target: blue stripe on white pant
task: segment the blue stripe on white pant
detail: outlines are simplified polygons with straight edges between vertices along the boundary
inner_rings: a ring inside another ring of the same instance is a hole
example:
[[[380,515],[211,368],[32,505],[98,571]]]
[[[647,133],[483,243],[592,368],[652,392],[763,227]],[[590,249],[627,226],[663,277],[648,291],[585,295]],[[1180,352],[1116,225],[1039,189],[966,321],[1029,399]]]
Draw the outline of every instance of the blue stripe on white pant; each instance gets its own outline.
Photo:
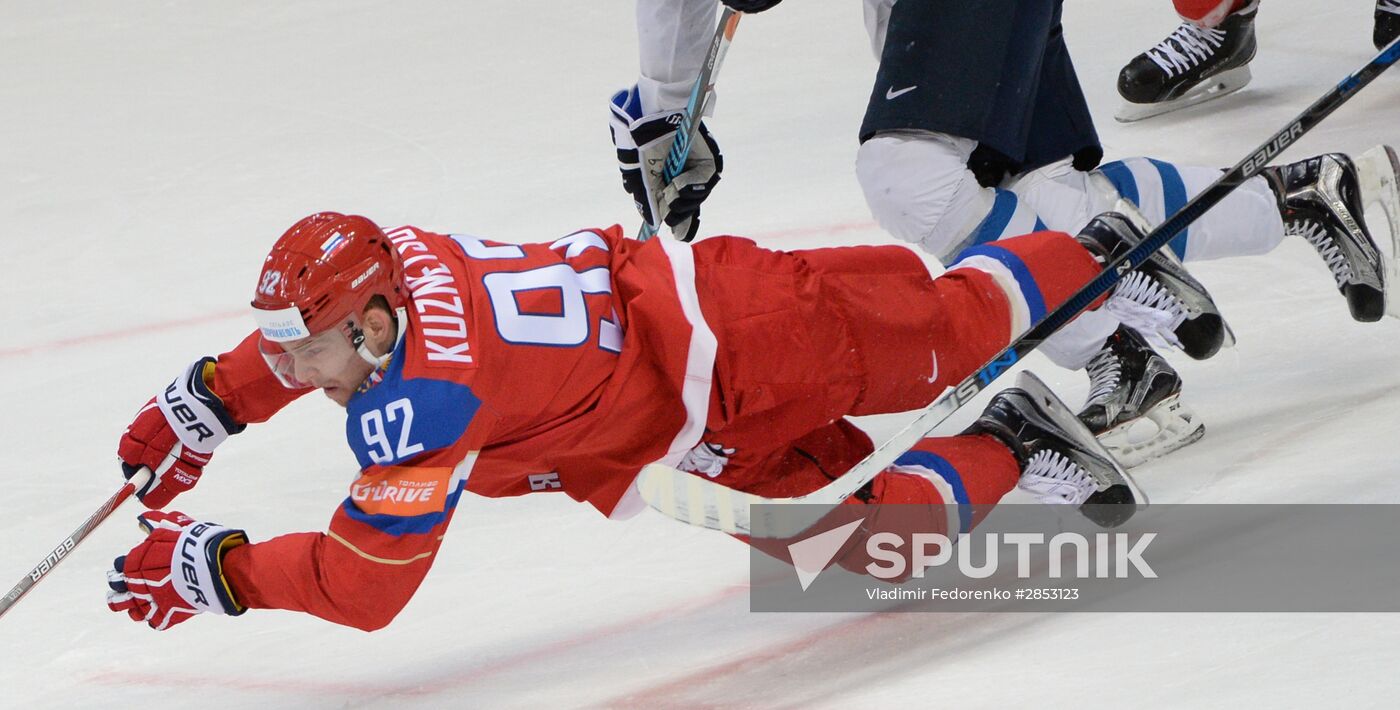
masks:
[[[1151,224],[1159,224],[1182,208],[1188,200],[1186,185],[1176,166],[1159,160],[1143,158],[1131,158],[1101,165],[1097,170],[1112,183],[1120,196],[1136,205]],[[1171,248],[1179,258],[1185,258],[1191,231],[1189,227],[1170,241]]]
[[[1045,225],[1039,218],[1034,210],[1020,201],[1016,194],[1008,190],[997,188],[993,205],[989,213],[979,224],[958,251],[965,248],[1045,229]]]

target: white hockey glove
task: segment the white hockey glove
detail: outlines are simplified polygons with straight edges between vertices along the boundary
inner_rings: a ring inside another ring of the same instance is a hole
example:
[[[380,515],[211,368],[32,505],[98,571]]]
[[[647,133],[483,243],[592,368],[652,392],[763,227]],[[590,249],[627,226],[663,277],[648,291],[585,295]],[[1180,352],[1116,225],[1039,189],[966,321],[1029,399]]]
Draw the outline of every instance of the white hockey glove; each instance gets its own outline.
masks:
[[[657,226],[659,217],[681,241],[691,241],[698,231],[700,206],[719,180],[723,167],[723,160],[717,144],[702,121],[692,142],[683,170],[669,185],[663,184],[662,172],[684,112],[680,109],[643,115],[636,86],[619,92],[612,97],[610,127],[617,154],[624,187],[632,196],[638,212],[646,222]]]

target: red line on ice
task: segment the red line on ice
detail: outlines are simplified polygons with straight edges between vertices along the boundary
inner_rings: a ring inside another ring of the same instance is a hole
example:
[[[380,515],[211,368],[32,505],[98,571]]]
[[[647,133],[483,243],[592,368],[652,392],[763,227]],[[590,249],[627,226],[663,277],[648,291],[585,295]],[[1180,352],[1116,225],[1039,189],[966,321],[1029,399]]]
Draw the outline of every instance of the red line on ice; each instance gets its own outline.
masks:
[[[611,700],[600,703],[599,707],[627,710],[632,708],[645,709],[661,707],[674,708],[707,708],[722,707],[724,702],[717,703],[698,699],[692,702],[683,699],[687,696],[704,697],[705,689],[718,681],[747,674],[762,677],[765,672],[783,671],[773,666],[801,654],[819,643],[829,644],[871,625],[886,623],[897,623],[899,614],[870,613],[852,620],[813,630],[786,642],[778,643],[742,656],[736,659],[679,676],[652,686],[626,693]],[[757,687],[762,687],[763,681],[755,681]]]
[[[723,603],[747,591],[748,585],[736,585],[722,588],[681,603],[661,608],[517,652],[474,667],[453,669],[438,675],[397,686],[369,682],[361,683],[299,679],[259,679],[246,677],[204,676],[198,677],[168,673],[145,673],[118,671],[104,671],[87,676],[87,681],[106,685],[225,689],[243,691],[267,691],[318,696],[332,695],[352,697],[361,700],[391,700],[395,697],[415,697],[428,696],[468,685],[505,671],[535,663],[541,659],[637,630],[655,623],[670,623],[685,614],[693,614]]]
[[[47,351],[87,346],[98,343],[135,337],[236,318],[248,318],[251,327],[251,318],[246,310],[237,310],[195,316],[143,325],[131,326],[116,330],[54,340],[23,346],[0,349],[0,358],[25,356]]]

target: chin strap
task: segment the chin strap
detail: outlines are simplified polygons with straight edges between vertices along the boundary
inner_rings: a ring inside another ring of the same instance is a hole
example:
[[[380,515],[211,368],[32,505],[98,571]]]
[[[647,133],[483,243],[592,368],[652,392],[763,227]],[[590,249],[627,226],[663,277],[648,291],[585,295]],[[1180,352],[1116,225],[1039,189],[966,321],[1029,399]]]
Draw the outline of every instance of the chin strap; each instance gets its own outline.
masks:
[[[396,334],[394,342],[384,355],[378,356],[372,353],[367,344],[363,331],[356,329],[351,335],[351,340],[362,359],[373,366],[376,372],[388,364],[392,354],[403,340],[406,329],[407,319],[406,310],[401,307],[395,310],[395,318]]]

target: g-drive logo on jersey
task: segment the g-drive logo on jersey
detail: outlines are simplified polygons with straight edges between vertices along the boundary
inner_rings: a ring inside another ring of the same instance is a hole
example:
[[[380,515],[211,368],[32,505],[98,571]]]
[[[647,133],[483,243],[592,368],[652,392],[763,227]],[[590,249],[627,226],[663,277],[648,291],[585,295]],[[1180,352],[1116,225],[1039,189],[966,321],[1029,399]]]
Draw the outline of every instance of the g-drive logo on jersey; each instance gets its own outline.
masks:
[[[369,514],[405,516],[421,515],[441,511],[445,500],[443,493],[447,490],[453,469],[440,467],[402,467],[390,466],[363,474],[351,487],[350,497],[361,510]]]

